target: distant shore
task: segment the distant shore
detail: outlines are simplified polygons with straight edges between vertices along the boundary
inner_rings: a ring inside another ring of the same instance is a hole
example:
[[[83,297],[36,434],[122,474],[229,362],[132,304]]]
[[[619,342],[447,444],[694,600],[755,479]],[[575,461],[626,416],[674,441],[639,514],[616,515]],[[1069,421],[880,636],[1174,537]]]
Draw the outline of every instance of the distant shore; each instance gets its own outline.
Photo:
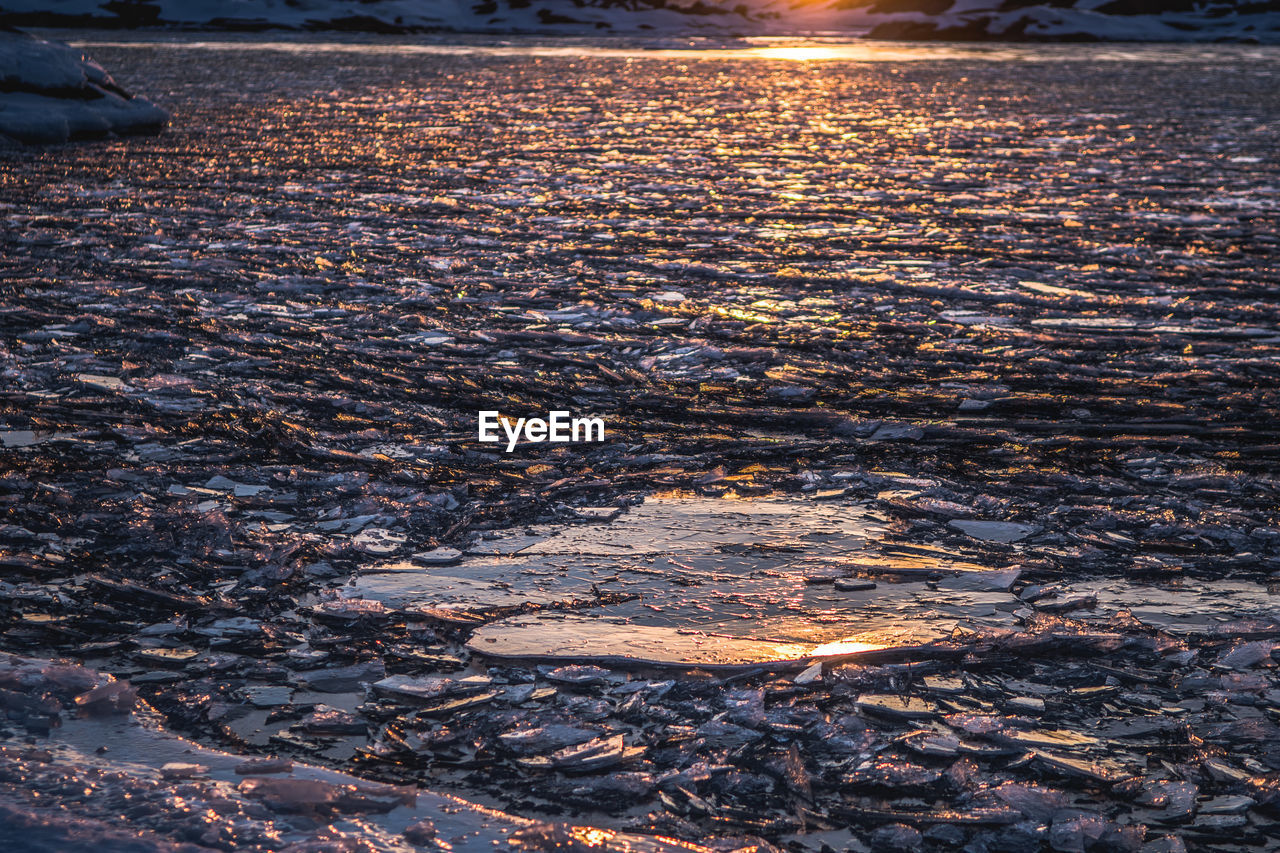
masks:
[[[491,2],[464,8],[431,0],[316,0],[279,7],[241,0],[219,6],[220,15],[210,16],[208,6],[187,2],[98,4],[89,0],[66,0],[56,5],[44,0],[9,0],[0,4],[0,26],[43,28],[147,29],[228,32],[364,33],[390,35],[434,34],[644,36],[682,38],[835,35],[876,40],[1041,43],[1132,41],[1166,43],[1193,42],[1280,43],[1280,4],[1273,1],[1208,7],[1175,0],[832,0],[788,5],[774,0],[750,0],[737,4],[678,3],[667,0],[642,0],[628,6],[577,4],[563,0]]]

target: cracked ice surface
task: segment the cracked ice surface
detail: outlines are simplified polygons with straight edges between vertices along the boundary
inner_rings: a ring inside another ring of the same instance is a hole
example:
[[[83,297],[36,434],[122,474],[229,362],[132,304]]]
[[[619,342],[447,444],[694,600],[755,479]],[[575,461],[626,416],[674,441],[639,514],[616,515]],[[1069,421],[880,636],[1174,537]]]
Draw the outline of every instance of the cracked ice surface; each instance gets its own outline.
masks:
[[[1095,48],[862,52],[814,65],[744,54],[527,49],[424,51],[397,44],[308,44],[171,37],[93,50],[121,79],[173,104],[180,119],[169,134],[40,152],[0,151],[0,636],[6,652],[74,658],[126,680],[179,732],[239,752],[456,793],[521,815],[733,845],[936,850],[1256,850],[1276,846],[1280,625],[1273,588],[1280,561],[1276,440],[1280,311],[1276,307],[1277,55],[1264,48]],[[653,667],[590,655],[620,645],[608,619],[705,648],[708,636],[803,646],[788,667]],[[477,409],[527,416],[566,406],[605,417],[610,441],[571,448],[534,444],[509,455],[474,442]],[[905,616],[952,634],[891,656],[809,655]],[[41,695],[0,693],[11,736],[42,738],[53,726]],[[557,620],[592,641],[585,660],[548,660]],[[514,657],[473,652],[488,638],[521,641]],[[634,540],[660,533],[661,553]]]
[[[470,645],[475,652],[511,657],[620,658],[632,643],[635,657],[677,665],[742,663],[801,659],[811,655],[942,638],[956,629],[1012,624],[1021,602],[1008,591],[1019,572],[985,570],[973,564],[938,556],[925,560],[885,557],[872,541],[885,531],[885,520],[860,506],[809,500],[730,500],[672,496],[652,498],[611,521],[551,527],[479,541],[459,565],[433,569],[406,562],[370,566],[342,594],[377,601],[410,615],[448,609],[493,614],[521,606],[608,602],[603,612],[571,617],[555,614],[507,620],[478,630]],[[737,637],[737,641],[702,637],[698,632]]]
[[[153,711],[137,705],[129,685],[85,668],[41,660],[10,658],[0,661],[0,684],[18,689],[53,723],[52,736],[37,744],[0,730],[0,839],[11,849],[67,850],[88,848],[190,853],[217,849],[347,851],[402,853],[425,848],[463,853],[496,849],[551,850],[589,841],[594,849],[624,853],[671,853],[706,850],[693,845],[565,825],[540,824],[411,786],[379,785],[336,771],[280,759],[248,759],[193,744],[163,729]],[[128,809],[129,821],[120,821],[120,809]]]

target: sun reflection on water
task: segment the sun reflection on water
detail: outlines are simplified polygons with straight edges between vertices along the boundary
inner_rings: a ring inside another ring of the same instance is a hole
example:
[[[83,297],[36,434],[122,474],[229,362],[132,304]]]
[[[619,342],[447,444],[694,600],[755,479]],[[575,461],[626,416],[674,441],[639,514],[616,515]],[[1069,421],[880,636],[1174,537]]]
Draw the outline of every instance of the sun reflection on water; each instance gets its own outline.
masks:
[[[811,61],[850,58],[849,49],[840,50],[825,46],[783,46],[775,47],[756,48],[746,52],[755,57],[766,59],[774,59],[798,61]]]
[[[822,644],[814,648],[809,654],[814,657],[840,655],[881,650],[890,647],[885,643],[848,638]]]

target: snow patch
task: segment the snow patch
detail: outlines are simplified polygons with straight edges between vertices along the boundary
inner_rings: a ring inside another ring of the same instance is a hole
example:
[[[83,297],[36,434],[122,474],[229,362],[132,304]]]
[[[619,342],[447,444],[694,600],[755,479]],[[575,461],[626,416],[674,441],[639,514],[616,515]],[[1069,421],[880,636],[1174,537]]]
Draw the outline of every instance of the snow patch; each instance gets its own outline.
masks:
[[[118,86],[102,67],[67,45],[44,40],[16,31],[0,31],[0,142],[8,140],[29,144],[61,143],[74,139],[160,130],[167,122],[170,115],[147,99],[130,94]]]

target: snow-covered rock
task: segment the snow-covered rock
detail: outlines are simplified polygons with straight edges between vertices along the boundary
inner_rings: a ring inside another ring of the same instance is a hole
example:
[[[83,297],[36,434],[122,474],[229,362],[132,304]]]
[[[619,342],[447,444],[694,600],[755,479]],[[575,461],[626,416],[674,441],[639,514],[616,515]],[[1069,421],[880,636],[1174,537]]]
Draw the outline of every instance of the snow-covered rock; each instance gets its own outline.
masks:
[[[21,26],[90,26],[133,27],[166,26],[250,30],[278,27],[301,30],[343,30],[373,32],[616,33],[666,35],[851,34],[875,38],[1028,41],[1134,40],[1139,41],[1239,41],[1280,42],[1280,0],[127,0],[0,0],[0,23]]]
[[[869,34],[872,38],[917,40],[1000,41],[1236,41],[1280,43],[1280,0],[1228,0],[1219,3],[1212,0],[1025,0],[835,0],[839,3],[856,3],[872,10],[896,5],[902,10],[881,15]]]
[[[0,30],[0,138],[28,144],[57,143],[74,139],[159,130],[168,120],[168,114],[146,99],[131,95],[116,84],[103,68],[71,47],[12,30]]]

